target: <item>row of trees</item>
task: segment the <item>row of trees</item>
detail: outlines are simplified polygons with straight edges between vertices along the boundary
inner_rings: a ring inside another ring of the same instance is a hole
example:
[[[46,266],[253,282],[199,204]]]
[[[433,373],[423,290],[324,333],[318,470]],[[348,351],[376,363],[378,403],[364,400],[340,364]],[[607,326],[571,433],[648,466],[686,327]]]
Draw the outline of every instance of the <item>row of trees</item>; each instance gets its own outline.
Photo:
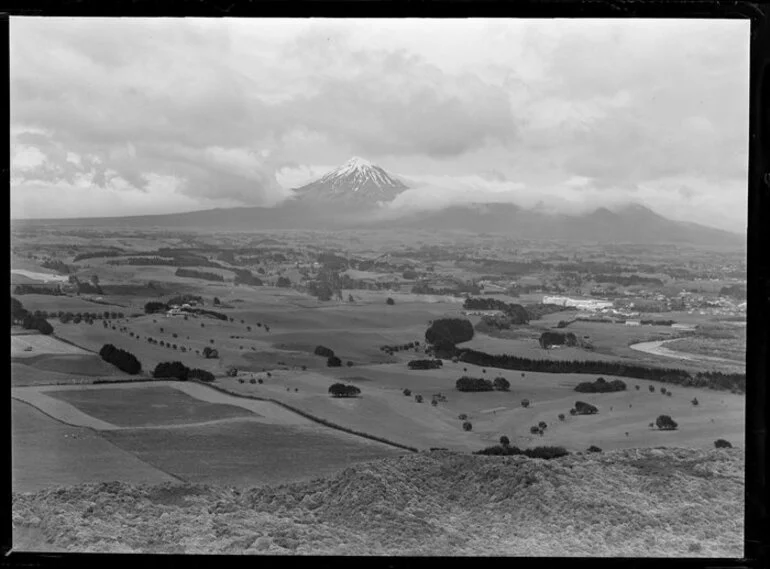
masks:
[[[64,294],[60,287],[53,287],[25,284],[20,284],[15,287],[13,293],[17,295],[36,294],[58,296],[63,296]]]
[[[540,446],[529,449],[521,449],[515,446],[511,446],[507,438],[503,436],[501,439],[501,444],[485,448],[473,453],[478,455],[511,456],[518,455],[527,456],[528,458],[551,459],[562,457],[570,454],[564,447],[554,446]]]
[[[220,282],[224,282],[224,277],[217,273],[206,272],[183,268],[178,268],[175,272],[175,276],[200,279]]]
[[[125,350],[120,349],[111,344],[104,344],[99,353],[100,357],[105,361],[113,365],[122,371],[131,375],[135,375],[141,372],[141,364],[133,354]]]
[[[438,351],[437,355],[446,358],[456,358],[460,361],[485,367],[513,370],[553,373],[572,373],[601,374],[657,381],[679,385],[745,392],[745,374],[725,373],[713,371],[690,374],[687,370],[632,365],[619,361],[536,360],[505,354],[494,355],[471,349],[453,348]]]
[[[508,316],[512,324],[525,324],[529,322],[529,314],[521,304],[507,303],[492,297],[478,297],[474,298],[470,297],[463,302],[463,308],[470,310],[499,310]]]

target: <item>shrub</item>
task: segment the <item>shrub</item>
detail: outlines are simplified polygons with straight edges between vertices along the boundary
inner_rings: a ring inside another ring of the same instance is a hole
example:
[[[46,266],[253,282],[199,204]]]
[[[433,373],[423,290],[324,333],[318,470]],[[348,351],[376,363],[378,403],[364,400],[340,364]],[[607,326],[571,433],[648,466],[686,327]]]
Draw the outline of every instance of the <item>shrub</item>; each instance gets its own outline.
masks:
[[[527,399],[522,399],[521,402],[521,406],[525,408],[528,408],[530,405],[530,401]]]
[[[329,387],[329,393],[334,397],[355,397],[361,393],[360,389],[353,385],[348,385],[341,383],[336,383]]]
[[[239,378],[238,381],[241,384],[245,383],[245,380],[243,378]]]
[[[593,445],[591,445],[587,450],[586,452],[593,453],[603,452],[602,451],[602,449],[597,446]]]
[[[530,433],[533,434],[537,434],[541,433],[541,429],[537,426],[531,426],[530,429]]]
[[[728,441],[724,439],[719,439],[714,442],[715,448],[732,448],[732,444]]]
[[[597,414],[599,409],[593,405],[581,401],[577,401],[574,407],[578,415],[582,415]]]
[[[395,303],[393,299],[393,298],[388,297],[390,298],[387,298],[386,303],[388,305],[394,305]]]
[[[672,396],[672,392],[671,391],[667,391],[666,395],[670,397]]]
[[[650,385],[648,389],[652,394],[655,390],[655,387],[651,385]]]
[[[506,378],[499,376],[493,380],[493,385],[495,390],[502,391],[509,391],[510,387],[510,383]]]
[[[698,406],[699,404],[699,402],[697,398],[693,398],[691,401],[692,405],[694,406]]]
[[[565,415],[562,413],[558,415],[558,417],[560,421],[564,421],[565,419]]]
[[[677,430],[678,425],[670,416],[666,415],[659,415],[656,420],[656,426],[661,430]]]
[[[131,375],[135,375],[141,372],[141,364],[133,354],[124,350],[117,348],[111,344],[104,344],[99,353],[100,357],[105,361],[113,365],[122,371]]]
[[[328,358],[335,356],[334,351],[324,346],[319,345],[314,349],[314,354],[320,356]]]
[[[174,362],[160,362],[155,368],[153,372],[153,378],[172,378],[184,381],[188,380],[189,372],[190,371],[183,363],[176,361]]]
[[[463,420],[467,420],[468,416],[468,415],[463,413],[458,416],[459,419],[465,421]]]
[[[469,421],[465,421],[462,426],[464,431],[471,431],[472,429],[472,425]]]
[[[570,415],[575,416],[577,415],[577,410],[574,408],[573,408],[569,410]]]
[[[423,401],[423,396],[419,394],[415,395],[415,401],[418,403],[422,403]]]
[[[332,356],[328,358],[327,359],[327,367],[340,367],[342,366],[342,362],[340,358],[336,356]]]
[[[172,337],[175,339],[178,338],[178,334],[176,333],[172,333]]]
[[[403,392],[404,396],[411,396],[412,391],[408,389],[404,389]]]
[[[640,390],[640,386],[639,385],[635,385],[635,388],[637,391]]]
[[[347,365],[348,367],[352,367],[354,365],[353,362],[349,360],[348,362],[347,360]]]
[[[481,378],[476,378],[464,376],[456,381],[456,388],[458,391],[469,392],[494,391],[494,387],[491,381]]]

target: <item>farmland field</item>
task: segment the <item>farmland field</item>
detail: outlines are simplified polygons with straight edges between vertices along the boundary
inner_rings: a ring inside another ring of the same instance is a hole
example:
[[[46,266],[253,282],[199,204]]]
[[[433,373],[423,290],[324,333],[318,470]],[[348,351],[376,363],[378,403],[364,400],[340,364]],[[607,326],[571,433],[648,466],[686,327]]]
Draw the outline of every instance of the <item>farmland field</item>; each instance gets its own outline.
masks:
[[[43,354],[80,355],[93,355],[92,353],[83,349],[50,336],[35,334],[37,335],[15,335],[11,336],[11,358],[33,358]],[[25,350],[31,347],[30,351]]]
[[[174,481],[173,477],[143,462],[135,456],[118,448],[90,429],[67,426],[45,415],[29,404],[14,400],[11,404],[12,466],[13,491],[18,492],[31,492],[46,488],[66,486],[83,483],[119,480],[141,483],[158,483]]]
[[[130,430],[113,431],[103,434],[111,443],[162,470],[167,471],[189,482],[248,487],[270,483],[283,483],[313,478],[334,472],[357,462],[404,454],[404,452],[388,446],[328,430],[322,432],[312,427],[277,425],[253,422],[223,422],[218,424],[177,429]]]
[[[47,390],[45,394],[71,404],[87,414],[121,427],[158,426],[205,422],[240,417],[247,417],[253,414],[241,408],[204,402],[196,399],[176,389],[164,386],[134,387],[130,391],[120,389]]]

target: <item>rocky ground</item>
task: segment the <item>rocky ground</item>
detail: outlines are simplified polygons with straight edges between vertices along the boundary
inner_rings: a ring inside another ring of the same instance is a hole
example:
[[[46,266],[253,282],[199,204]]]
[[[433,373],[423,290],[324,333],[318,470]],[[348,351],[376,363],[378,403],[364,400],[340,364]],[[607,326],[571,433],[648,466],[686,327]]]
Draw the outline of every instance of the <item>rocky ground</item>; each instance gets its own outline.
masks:
[[[355,465],[333,476],[312,481],[242,490],[221,487],[174,484],[142,486],[116,482],[86,485],[14,495],[13,518],[16,548],[95,552],[214,553],[289,555],[456,555],[741,557],[743,536],[743,450],[627,449],[597,454],[573,455],[550,461],[437,452],[414,454]]]

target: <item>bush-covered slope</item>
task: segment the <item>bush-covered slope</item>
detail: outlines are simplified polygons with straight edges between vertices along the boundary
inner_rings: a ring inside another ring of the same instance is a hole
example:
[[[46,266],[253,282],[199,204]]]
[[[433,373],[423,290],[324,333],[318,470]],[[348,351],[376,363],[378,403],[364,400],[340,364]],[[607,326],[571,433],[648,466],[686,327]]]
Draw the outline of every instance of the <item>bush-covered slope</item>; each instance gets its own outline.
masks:
[[[109,482],[14,496],[13,519],[19,535],[47,541],[50,547],[73,551],[378,555],[687,556],[741,557],[743,526],[743,454],[741,450],[629,449],[620,451],[570,456],[547,461],[518,457],[476,456],[443,452],[423,453],[355,465],[331,477],[306,482],[239,491],[228,488],[172,484],[151,487]]]

